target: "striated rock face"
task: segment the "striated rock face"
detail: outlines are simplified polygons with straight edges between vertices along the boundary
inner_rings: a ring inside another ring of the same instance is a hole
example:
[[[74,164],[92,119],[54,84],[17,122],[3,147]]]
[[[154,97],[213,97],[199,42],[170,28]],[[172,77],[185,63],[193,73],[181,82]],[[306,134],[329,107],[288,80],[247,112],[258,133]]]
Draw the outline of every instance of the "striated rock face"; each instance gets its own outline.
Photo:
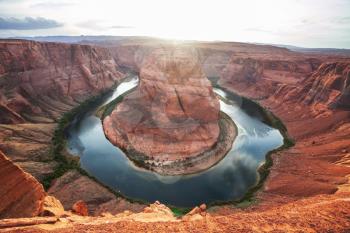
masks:
[[[242,94],[249,94],[250,97],[259,99],[268,97],[271,94],[277,90],[280,84],[294,84],[300,81],[319,66],[318,65],[322,62],[314,58],[306,58],[299,55],[295,57],[287,53],[281,57],[274,55],[270,55],[270,57],[263,56],[260,54],[250,54],[252,55],[247,57],[236,54],[232,55],[230,60],[221,73],[222,81],[228,85],[235,87],[235,91],[240,91],[244,90]]]
[[[310,78],[305,79],[303,83],[304,87],[301,92],[303,101],[308,104],[321,103],[325,104],[330,107],[334,108],[345,109],[350,109],[350,62],[332,62],[330,63],[324,63],[312,74]]]
[[[43,201],[46,195],[42,185],[31,176],[15,165],[0,151],[0,218],[32,217],[36,216],[40,213],[42,209]]]
[[[0,123],[44,122],[51,122],[89,96],[98,94],[100,91],[112,86],[115,82],[124,75],[118,71],[118,66],[110,54],[107,49],[84,45],[73,45],[57,43],[42,43],[30,41],[14,40],[0,40]]]
[[[213,91],[210,83],[202,71],[194,50],[170,48],[154,50],[145,60],[140,71],[140,82],[137,90],[127,95],[111,114],[105,118],[103,124],[106,135],[113,144],[125,149],[131,148],[156,161],[173,161],[193,157],[210,149],[217,142],[219,134],[219,103]]]

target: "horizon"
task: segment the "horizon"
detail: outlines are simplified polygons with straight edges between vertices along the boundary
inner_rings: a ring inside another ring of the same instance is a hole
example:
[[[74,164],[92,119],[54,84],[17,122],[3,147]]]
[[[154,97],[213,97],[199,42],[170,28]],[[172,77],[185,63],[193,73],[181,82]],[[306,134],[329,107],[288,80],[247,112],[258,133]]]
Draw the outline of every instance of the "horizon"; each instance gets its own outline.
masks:
[[[37,0],[0,0],[0,38],[19,37],[72,36],[91,36],[129,36],[179,40],[212,41],[254,43],[277,45],[287,45],[305,48],[327,48],[350,49],[350,1],[344,0],[336,0],[319,2],[314,0],[290,0],[278,1],[268,0],[262,1],[254,0],[233,2],[222,0],[217,1],[211,0],[199,3],[185,0],[166,2],[158,0],[140,1],[135,0],[127,1],[111,1],[107,0],[93,1],[65,0],[59,1]]]
[[[55,40],[45,40],[45,38],[49,39],[50,38],[64,37],[68,38],[83,37],[124,37],[125,39],[130,38],[146,39],[165,40],[179,42],[187,42],[210,43],[239,43],[257,45],[264,45],[284,48],[291,49],[292,46],[296,49],[316,49],[325,50],[329,49],[334,50],[345,50],[350,51],[350,48],[332,47],[305,47],[292,44],[283,44],[263,43],[259,42],[239,41],[212,40],[195,40],[187,39],[189,40],[183,39],[184,40],[170,38],[166,38],[151,36],[144,36],[134,35],[130,36],[114,35],[51,35],[47,36],[28,36],[6,37],[1,37],[0,35],[0,40],[29,40],[41,42],[46,42],[69,43],[76,43],[81,42],[84,40],[79,40],[72,42],[63,41]],[[108,41],[108,39],[104,40],[98,40],[101,41]],[[41,38],[43,40],[37,40]],[[86,40],[89,41],[94,41],[92,40]],[[113,39],[110,40],[113,41]]]

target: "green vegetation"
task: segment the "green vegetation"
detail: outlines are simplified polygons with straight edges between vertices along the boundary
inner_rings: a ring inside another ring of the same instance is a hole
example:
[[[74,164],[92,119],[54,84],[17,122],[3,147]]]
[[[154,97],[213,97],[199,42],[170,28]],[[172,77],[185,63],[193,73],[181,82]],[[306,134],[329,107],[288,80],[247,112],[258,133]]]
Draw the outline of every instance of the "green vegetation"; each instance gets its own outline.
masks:
[[[42,182],[45,189],[47,190],[50,186],[52,181],[57,178],[61,176],[69,170],[74,169],[80,169],[79,164],[79,158],[67,154],[64,149],[66,148],[65,130],[73,119],[81,114],[85,113],[89,109],[94,106],[98,104],[109,94],[114,90],[117,84],[112,87],[102,92],[98,95],[90,98],[81,103],[80,105],[74,108],[70,111],[66,113],[60,118],[58,122],[52,138],[50,152],[51,156],[58,164],[53,173],[50,174],[45,177]]]
[[[173,213],[175,217],[180,217],[186,214],[191,211],[191,208],[184,208],[174,207],[170,207],[170,208]]]

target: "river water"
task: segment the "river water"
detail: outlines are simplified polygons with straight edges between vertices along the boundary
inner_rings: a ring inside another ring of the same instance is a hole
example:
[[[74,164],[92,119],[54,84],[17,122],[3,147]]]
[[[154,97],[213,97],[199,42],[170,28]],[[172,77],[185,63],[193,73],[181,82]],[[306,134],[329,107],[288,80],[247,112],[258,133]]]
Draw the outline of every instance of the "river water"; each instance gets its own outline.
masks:
[[[260,165],[265,162],[265,157],[268,152],[279,147],[283,144],[283,138],[279,131],[263,123],[262,118],[258,111],[243,109],[236,100],[230,99],[223,90],[217,88],[213,90],[224,99],[230,101],[220,101],[220,107],[222,111],[229,115],[238,127],[238,134],[229,153],[219,163],[207,170],[197,174],[178,176],[162,176],[156,173],[136,167],[121,150],[110,143],[106,138],[103,131],[101,120],[94,115],[97,108],[90,110],[72,122],[67,133],[67,146],[70,153],[80,157],[81,167],[104,184],[128,197],[151,202],[158,200],[163,203],[181,207],[191,207],[203,203],[210,203],[214,201],[221,201],[236,200],[242,198],[250,187],[256,185],[259,179],[257,170]],[[104,105],[138,84],[138,79],[135,77],[120,84],[111,96],[99,106]]]

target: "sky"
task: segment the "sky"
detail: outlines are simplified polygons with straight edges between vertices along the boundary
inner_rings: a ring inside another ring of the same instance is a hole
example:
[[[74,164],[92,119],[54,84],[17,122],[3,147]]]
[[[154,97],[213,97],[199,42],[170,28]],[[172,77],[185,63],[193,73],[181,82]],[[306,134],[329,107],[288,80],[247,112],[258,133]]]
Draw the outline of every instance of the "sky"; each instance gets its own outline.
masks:
[[[212,40],[295,45],[295,46],[325,48],[350,48],[350,0],[0,0],[0,37],[29,36],[82,35],[149,36],[185,40]]]

